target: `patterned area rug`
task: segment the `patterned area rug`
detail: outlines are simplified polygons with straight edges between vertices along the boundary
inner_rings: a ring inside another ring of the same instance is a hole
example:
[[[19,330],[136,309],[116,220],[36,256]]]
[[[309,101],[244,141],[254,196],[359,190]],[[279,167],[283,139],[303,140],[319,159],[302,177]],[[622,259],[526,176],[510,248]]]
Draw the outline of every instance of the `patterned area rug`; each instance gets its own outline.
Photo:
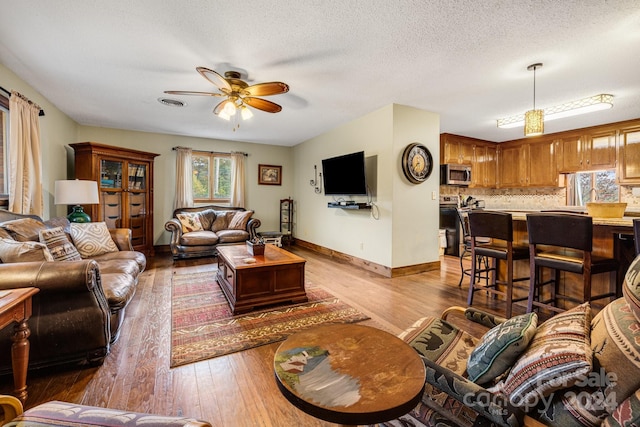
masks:
[[[232,353],[284,340],[290,334],[309,327],[327,323],[352,323],[370,318],[346,304],[322,288],[307,284],[306,291],[309,301],[305,303],[273,306],[241,315],[232,316],[227,300],[215,280],[215,272],[172,275],[172,324],[171,347],[171,368]]]

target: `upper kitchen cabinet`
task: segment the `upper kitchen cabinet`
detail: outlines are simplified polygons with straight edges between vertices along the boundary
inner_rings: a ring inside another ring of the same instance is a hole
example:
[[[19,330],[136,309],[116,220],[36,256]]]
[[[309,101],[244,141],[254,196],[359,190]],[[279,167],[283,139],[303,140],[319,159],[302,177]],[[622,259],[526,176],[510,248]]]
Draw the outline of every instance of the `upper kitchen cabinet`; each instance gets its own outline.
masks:
[[[75,152],[75,178],[97,181],[99,188],[99,203],[91,206],[89,212],[93,221],[104,221],[109,229],[118,228],[127,228],[131,230],[131,238],[134,249],[149,255],[153,255],[153,173],[154,159],[158,154],[139,151],[92,142],[70,143]]]
[[[618,135],[619,145],[619,157],[618,179],[621,184],[640,184],[640,126],[633,126],[631,127],[621,128]]]
[[[557,156],[558,142],[551,140],[543,140],[535,142],[525,142],[519,140],[512,142],[500,144],[498,151],[498,173],[497,186],[502,188],[525,187],[555,187],[559,185],[559,177],[557,165]]]
[[[449,134],[444,133],[440,135],[441,149],[441,164],[463,164],[471,166],[473,161],[474,153],[474,146],[473,139],[457,135]]]
[[[495,143],[491,145],[476,145],[474,148],[474,155],[472,165],[472,187],[496,188],[497,162],[497,148]]]
[[[594,170],[611,169],[615,167],[616,157],[615,142],[616,130],[603,130],[581,135],[564,136],[558,140],[561,146],[561,152],[560,173],[566,173]]]

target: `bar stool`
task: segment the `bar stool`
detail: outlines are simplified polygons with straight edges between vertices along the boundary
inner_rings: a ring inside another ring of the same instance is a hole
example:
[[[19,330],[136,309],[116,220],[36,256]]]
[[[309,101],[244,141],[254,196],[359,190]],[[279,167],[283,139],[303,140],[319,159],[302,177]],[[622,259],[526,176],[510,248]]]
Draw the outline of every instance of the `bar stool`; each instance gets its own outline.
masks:
[[[472,278],[479,274],[491,272],[492,278],[491,283],[484,286],[478,284],[471,278],[467,303],[471,307],[475,291],[484,290],[490,294],[504,296],[506,304],[506,317],[510,318],[512,314],[512,306],[514,302],[528,299],[525,297],[514,300],[513,295],[514,282],[528,280],[529,277],[514,278],[514,261],[529,259],[529,249],[526,245],[513,245],[513,224],[512,215],[508,213],[480,211],[476,210],[469,213],[469,219],[472,261],[471,274]],[[506,264],[506,280],[499,280],[498,260],[504,260]],[[476,264],[477,257],[491,258],[491,267],[483,267]],[[497,285],[505,285],[504,291],[500,290]],[[489,240],[489,243],[481,243],[480,239]]]
[[[458,216],[463,235],[463,250],[459,257],[460,261],[461,275],[458,287],[462,287],[465,276],[471,276],[472,268],[464,268],[464,259],[471,258],[471,239],[469,223],[469,213],[471,210],[467,208],[458,208],[457,211]],[[476,261],[478,265],[482,265],[485,267],[480,269],[476,274],[476,280],[484,280],[488,286],[489,278],[488,270],[489,262],[487,258],[479,256],[479,257]],[[491,239],[483,239],[477,243],[489,243]]]
[[[578,303],[582,303],[605,298],[615,297],[615,288],[617,280],[618,260],[592,255],[593,222],[591,216],[576,214],[565,214],[540,213],[526,215],[530,249],[530,288],[528,300],[527,312],[531,312],[534,306],[542,307],[555,312],[561,312],[566,310],[557,306],[557,301],[561,299]],[[560,275],[561,271],[579,274],[582,278],[583,292],[581,298],[559,293]],[[610,272],[610,292],[599,295],[592,295],[592,275],[606,272]],[[550,285],[550,299],[543,301],[538,300],[542,297],[542,290],[545,285]],[[543,281],[543,268],[553,269],[552,277],[547,281]]]

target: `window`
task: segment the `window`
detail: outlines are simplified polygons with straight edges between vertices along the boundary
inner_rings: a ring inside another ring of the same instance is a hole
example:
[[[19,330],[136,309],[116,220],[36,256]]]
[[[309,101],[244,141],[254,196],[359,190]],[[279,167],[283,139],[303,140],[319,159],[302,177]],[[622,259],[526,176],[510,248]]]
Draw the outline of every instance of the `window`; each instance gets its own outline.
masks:
[[[193,198],[195,202],[205,202],[230,203],[231,187],[231,157],[227,154],[193,151],[192,156],[193,182]]]
[[[568,205],[585,206],[587,202],[595,201],[606,202],[619,202],[619,187],[615,181],[615,170],[602,170],[604,171],[585,172],[581,172],[569,175],[568,178],[569,183],[568,187]]]
[[[0,96],[0,207],[8,208],[8,197],[9,185],[8,181],[9,177],[8,163],[9,127],[9,99],[1,95]]]

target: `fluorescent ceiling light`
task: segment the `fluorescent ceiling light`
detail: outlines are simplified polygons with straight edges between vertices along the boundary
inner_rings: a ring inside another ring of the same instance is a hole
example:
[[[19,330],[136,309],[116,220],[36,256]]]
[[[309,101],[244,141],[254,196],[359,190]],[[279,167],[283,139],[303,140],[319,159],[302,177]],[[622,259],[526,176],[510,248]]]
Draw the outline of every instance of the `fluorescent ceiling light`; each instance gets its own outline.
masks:
[[[582,114],[612,108],[613,95],[607,94],[601,94],[575,101],[570,102],[556,106],[550,107],[544,109],[544,121],[553,120]],[[520,114],[497,120],[497,126],[500,128],[512,128],[524,126],[525,118],[525,114]]]

